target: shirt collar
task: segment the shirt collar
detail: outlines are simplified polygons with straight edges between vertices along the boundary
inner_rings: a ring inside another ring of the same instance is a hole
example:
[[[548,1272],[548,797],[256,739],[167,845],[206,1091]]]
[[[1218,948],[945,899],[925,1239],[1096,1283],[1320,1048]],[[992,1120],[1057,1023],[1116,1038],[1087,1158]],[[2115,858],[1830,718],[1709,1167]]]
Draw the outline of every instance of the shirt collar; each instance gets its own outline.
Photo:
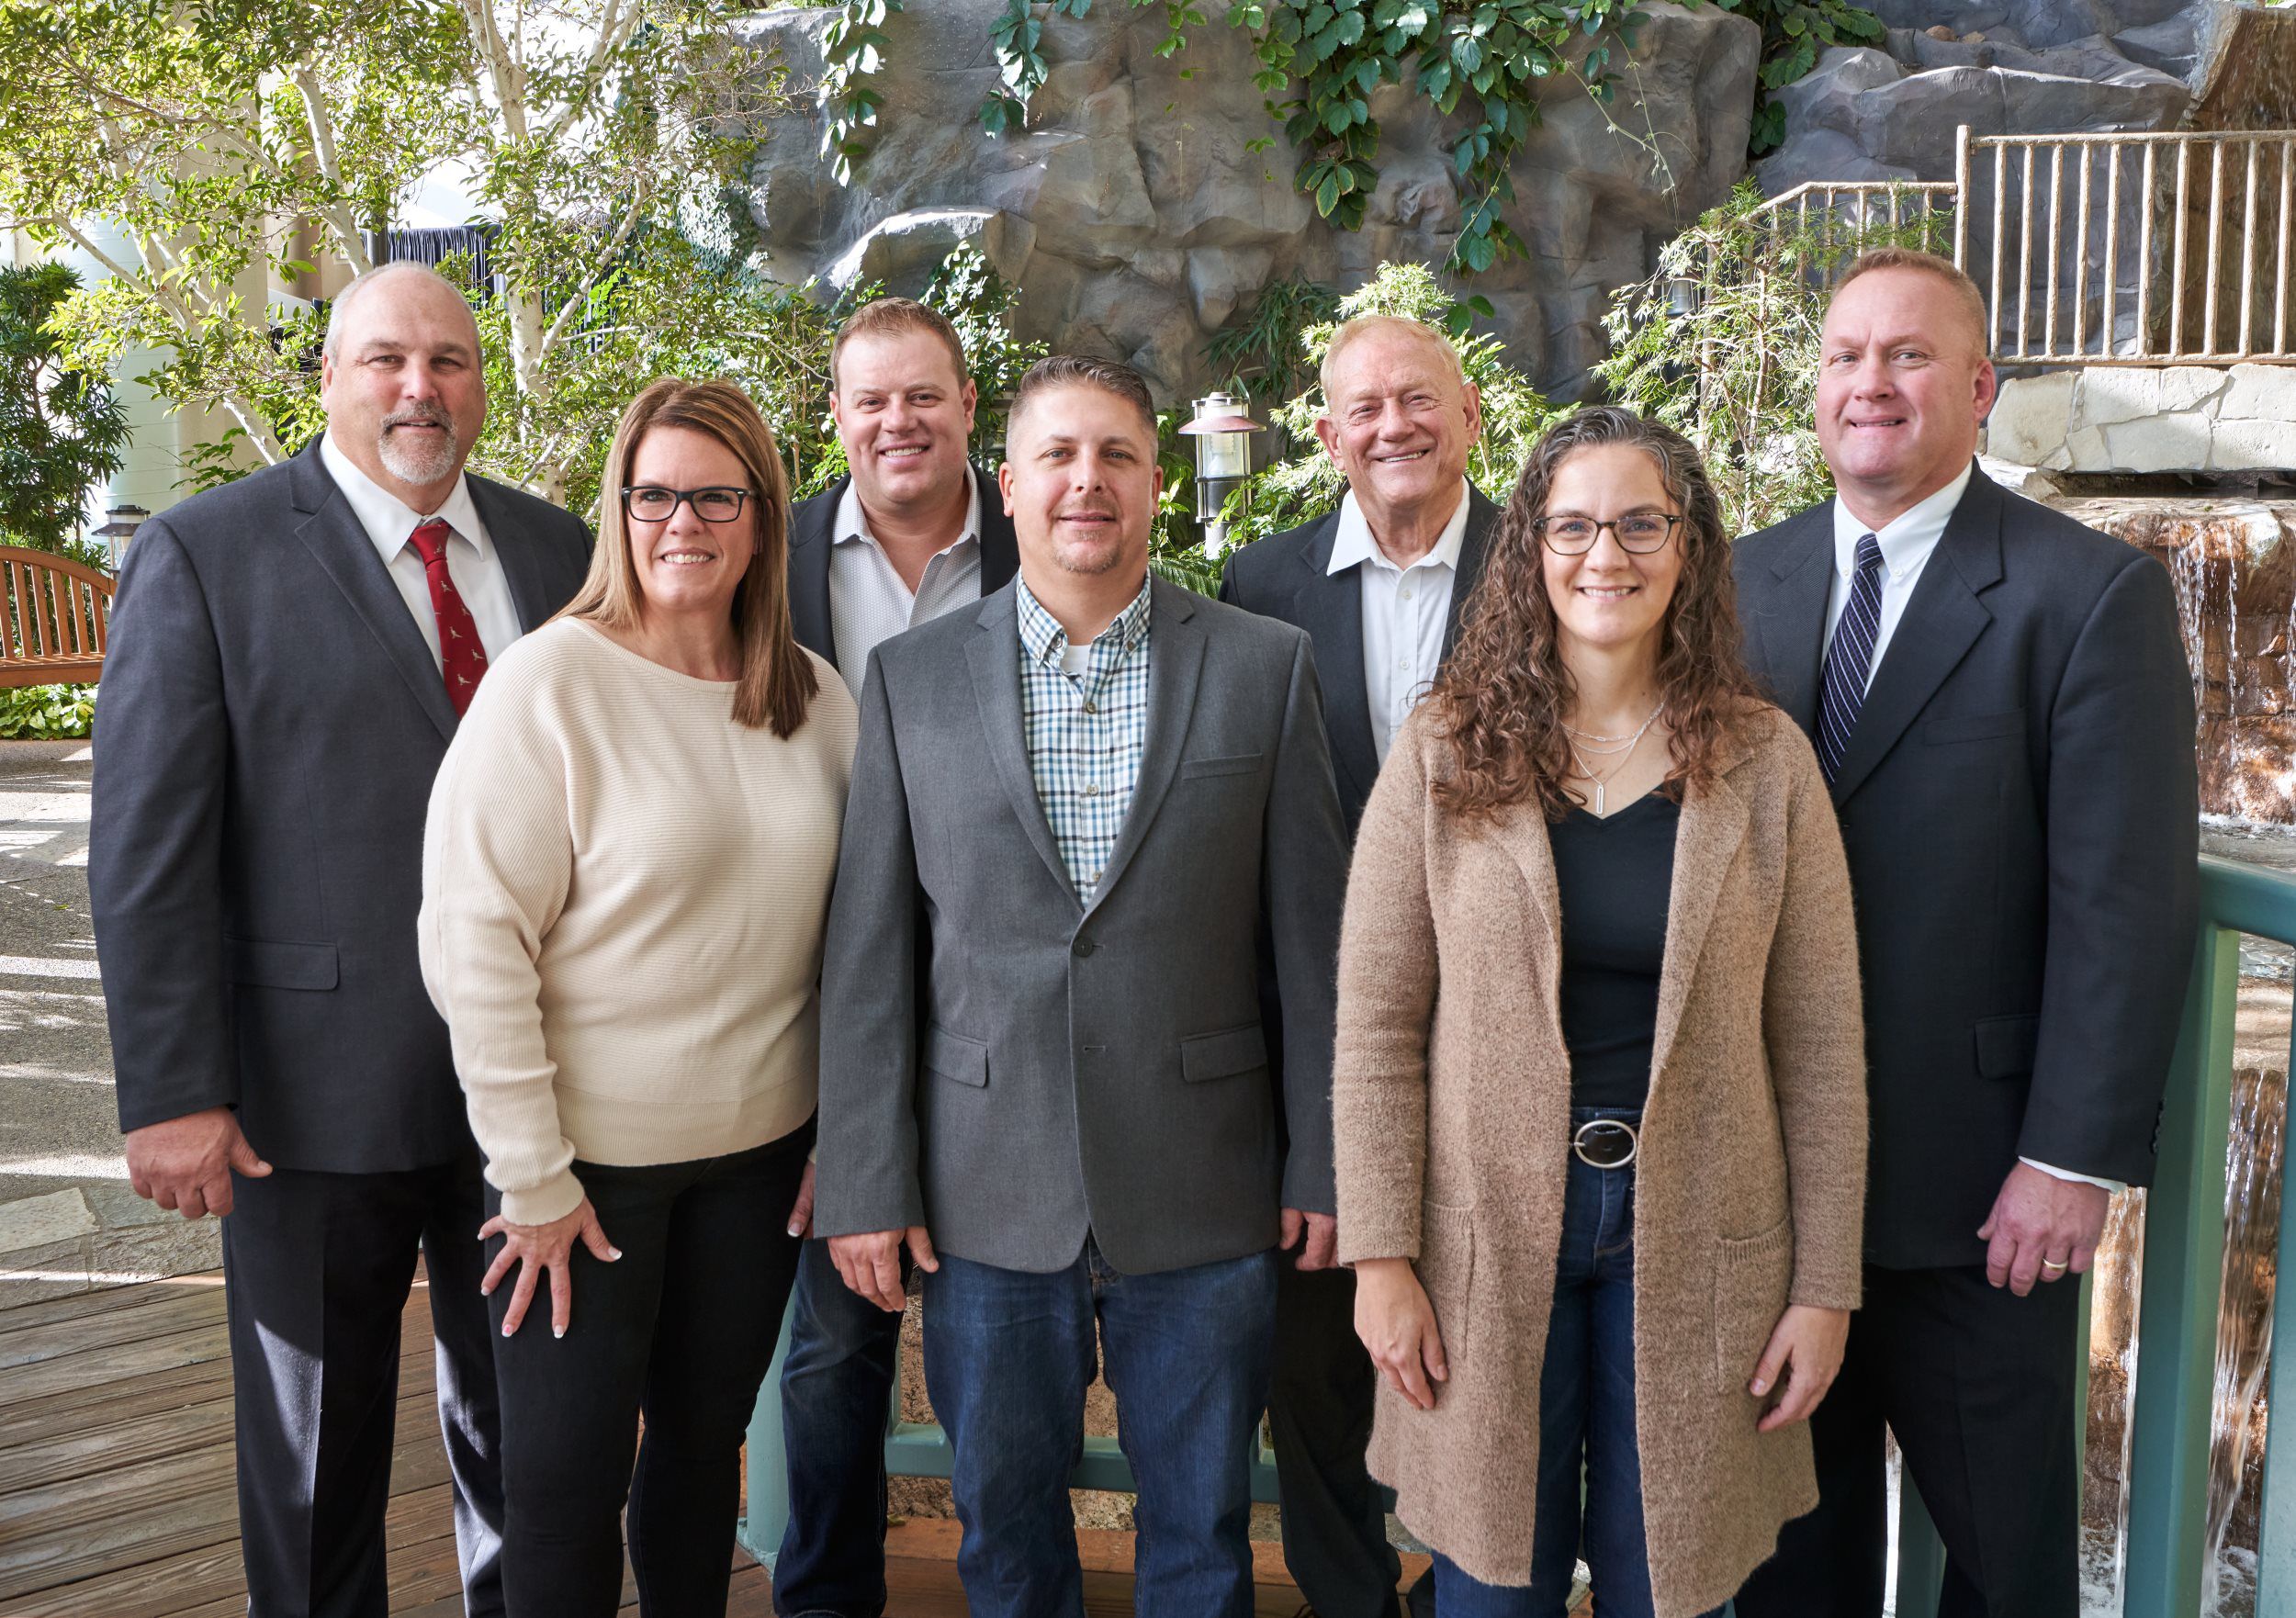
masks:
[[[1975,464],[1971,463],[1952,482],[1919,501],[1879,530],[1867,529],[1854,517],[1838,497],[1833,501],[1834,533],[1837,569],[1844,579],[1854,579],[1856,548],[1866,533],[1875,533],[1885,567],[1893,579],[1903,579],[1910,571],[1918,571],[1935,548],[1968,486]]]
[[[838,545],[864,543],[883,548],[868,526],[867,517],[853,480],[849,477],[838,503],[832,542]],[[965,471],[969,495],[962,524],[957,538],[936,555],[945,555],[971,541],[977,545],[982,524],[982,498],[978,478],[969,462]]]
[[[1019,633],[1024,648],[1031,659],[1043,667],[1058,669],[1069,640],[1064,628],[1036,598],[1023,579],[1015,579]],[[1105,646],[1114,646],[1120,656],[1133,651],[1148,632],[1153,576],[1143,578],[1140,591],[1092,644],[1096,650]]]
[[[323,465],[345,498],[366,534],[388,565],[406,546],[416,525],[433,517],[445,521],[454,534],[471,545],[483,560],[489,553],[489,540],[469,492],[467,475],[458,477],[449,496],[433,513],[418,513],[364,473],[343,451],[330,428],[321,437],[321,455]]]
[[[1398,573],[1401,570],[1379,550],[1352,489],[1343,499],[1327,576],[1367,562]],[[1456,569],[1469,513],[1471,493],[1463,478],[1459,497],[1451,516],[1431,549],[1411,564],[1411,567],[1443,567]]]

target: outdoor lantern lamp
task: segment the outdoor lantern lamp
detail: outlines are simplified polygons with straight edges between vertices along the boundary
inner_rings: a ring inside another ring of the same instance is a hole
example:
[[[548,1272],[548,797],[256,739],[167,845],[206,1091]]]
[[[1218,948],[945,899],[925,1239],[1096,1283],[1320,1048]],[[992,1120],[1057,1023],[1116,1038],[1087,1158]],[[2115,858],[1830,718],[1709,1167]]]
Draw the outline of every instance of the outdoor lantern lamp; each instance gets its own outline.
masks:
[[[126,545],[151,513],[139,506],[126,504],[109,509],[107,514],[109,521],[94,531],[93,537],[105,543],[113,572],[117,571]]]
[[[1217,556],[1225,547],[1225,524],[1220,514],[1229,495],[1247,479],[1251,472],[1250,434],[1265,430],[1246,414],[1244,401],[1221,390],[1194,401],[1195,417],[1177,431],[1195,439],[1196,516],[1204,526],[1206,555]]]

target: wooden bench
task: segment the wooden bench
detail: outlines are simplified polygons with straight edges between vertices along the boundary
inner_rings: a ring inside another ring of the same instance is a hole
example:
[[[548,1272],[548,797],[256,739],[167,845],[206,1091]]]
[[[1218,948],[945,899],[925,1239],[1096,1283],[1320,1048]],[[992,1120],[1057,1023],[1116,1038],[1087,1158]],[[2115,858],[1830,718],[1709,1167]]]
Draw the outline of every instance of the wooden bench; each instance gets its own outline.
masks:
[[[23,547],[0,545],[0,688],[96,681],[100,677],[115,581],[99,570],[56,555]]]

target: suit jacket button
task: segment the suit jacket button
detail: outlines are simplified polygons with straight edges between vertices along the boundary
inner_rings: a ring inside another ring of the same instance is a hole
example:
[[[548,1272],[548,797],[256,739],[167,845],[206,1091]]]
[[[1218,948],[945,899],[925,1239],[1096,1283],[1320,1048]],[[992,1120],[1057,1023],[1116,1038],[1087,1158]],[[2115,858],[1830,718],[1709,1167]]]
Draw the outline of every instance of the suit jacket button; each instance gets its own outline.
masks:
[[[1077,938],[1073,945],[1073,953],[1079,958],[1091,956],[1097,947],[1093,941],[1084,938]]]

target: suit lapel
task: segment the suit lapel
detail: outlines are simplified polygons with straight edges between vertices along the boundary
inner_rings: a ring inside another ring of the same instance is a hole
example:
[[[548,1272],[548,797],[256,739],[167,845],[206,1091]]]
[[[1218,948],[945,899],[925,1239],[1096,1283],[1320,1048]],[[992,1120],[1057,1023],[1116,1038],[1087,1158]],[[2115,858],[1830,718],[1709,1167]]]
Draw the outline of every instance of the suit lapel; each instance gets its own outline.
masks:
[[[1651,1073],[1654,1085],[1662,1073],[1680,1025],[1727,873],[1749,831],[1751,817],[1744,801],[1727,778],[1728,759],[1707,792],[1686,793],[1678,827],[1653,1042]]]
[[[369,537],[323,466],[316,441],[292,462],[292,496],[297,511],[305,514],[294,532],[365,623],[442,737],[452,739],[458,723],[437,664]]]
[[[1795,530],[1786,536],[1770,570],[1772,583],[1763,600],[1743,607],[1758,642],[1772,699],[1806,733],[1815,735],[1827,612],[1835,569],[1831,536],[1831,502],[1804,512]]]
[[[540,549],[519,526],[497,487],[484,478],[466,475],[473,502],[502,568],[523,632],[531,633],[552,616],[556,610],[549,581],[545,576],[545,557]]]
[[[830,531],[850,477],[798,508],[791,527],[787,569],[793,632],[799,643],[835,665],[838,661],[829,595],[829,556],[835,539]]]
[[[1175,778],[1191,724],[1206,649],[1206,635],[1196,621],[1189,593],[1152,579],[1150,611],[1150,701],[1142,760],[1130,805],[1087,913],[1114,891],[1124,871],[1142,844]]]
[[[1836,804],[1844,803],[1894,747],[1993,619],[1978,595],[2002,578],[1999,529],[2002,497],[1998,488],[1978,471],[1973,476],[1890,638],[1873,678],[1831,789]]]
[[[1335,769],[1344,782],[1343,800],[1358,803],[1367,799],[1379,772],[1367,709],[1362,624],[1360,567],[1334,576],[1327,571],[1338,524],[1336,511],[1312,527],[1297,552],[1302,571],[1295,591],[1291,621],[1311,635],[1323,693],[1325,723]]]
[[[1008,589],[987,599],[977,612],[981,630],[967,644],[968,662],[989,757],[1025,834],[1057,880],[1061,890],[1074,897],[1074,885],[1043,811],[1028,755],[1020,689],[1016,600]]]
[[[1455,649],[1465,608],[1481,577],[1490,545],[1503,513],[1499,508],[1469,485],[1469,512],[1455,569],[1455,575],[1441,656],[1446,663]]]

